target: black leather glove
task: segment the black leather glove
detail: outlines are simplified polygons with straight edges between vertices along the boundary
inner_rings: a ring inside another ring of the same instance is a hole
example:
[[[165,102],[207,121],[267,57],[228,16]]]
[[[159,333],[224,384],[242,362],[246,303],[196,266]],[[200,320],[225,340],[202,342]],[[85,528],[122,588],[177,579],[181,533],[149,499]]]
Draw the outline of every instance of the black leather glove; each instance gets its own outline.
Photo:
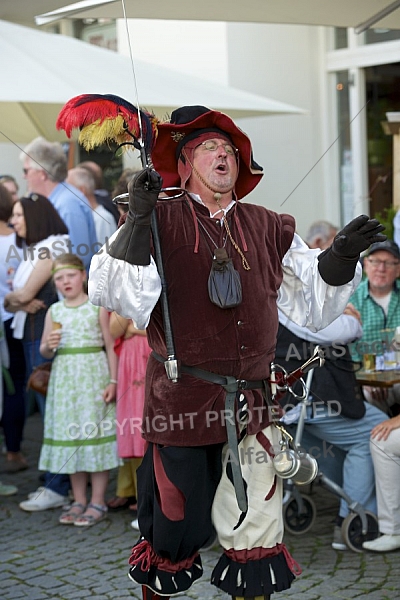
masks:
[[[370,219],[365,215],[360,215],[347,224],[335,237],[333,241],[332,246],[323,252],[318,257],[320,274],[326,283],[337,286],[342,285],[350,281],[354,276],[355,269],[361,252],[365,251],[372,243],[385,241],[386,237],[382,232],[385,228],[377,219]]]
[[[153,169],[145,168],[134,176],[128,185],[129,199],[129,208],[126,220],[124,224],[120,229],[118,235],[111,245],[108,252],[112,257],[126,261],[132,264],[144,266],[150,264],[150,229],[152,212],[156,205],[159,193],[162,187],[162,177]]]
[[[380,233],[386,228],[376,219],[370,219],[365,215],[360,215],[345,226],[335,237],[332,246],[332,252],[336,255],[345,258],[351,259],[358,258],[360,254],[368,248],[372,243],[385,241],[387,237]]]

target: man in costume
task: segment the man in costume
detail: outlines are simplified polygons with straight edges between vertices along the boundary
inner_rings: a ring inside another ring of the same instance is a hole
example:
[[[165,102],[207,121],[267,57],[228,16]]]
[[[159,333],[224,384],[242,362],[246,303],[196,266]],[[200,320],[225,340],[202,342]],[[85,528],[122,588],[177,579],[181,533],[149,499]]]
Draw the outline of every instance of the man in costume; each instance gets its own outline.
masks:
[[[310,250],[295,233],[295,221],[290,215],[279,215],[260,206],[239,202],[259,183],[263,170],[253,160],[250,140],[228,116],[201,106],[188,106],[173,111],[170,121],[158,125],[158,134],[152,153],[154,169],[146,168],[134,177],[129,185],[129,209],[125,224],[114,234],[108,253],[104,250],[93,258],[89,278],[90,301],[133,319],[139,328],[146,328],[153,353],[148,363],[143,429],[148,448],[138,474],[138,514],[141,536],[132,551],[130,577],[141,585],[144,600],[168,598],[186,590],[203,574],[199,551],[216,529],[223,553],[212,574],[212,582],[235,599],[269,599],[271,593],[289,588],[299,568],[283,544],[282,486],[273,469],[271,458],[279,446],[280,434],[271,409],[268,381],[274,354],[278,324],[277,305],[295,321],[317,331],[339,315],[360,279],[359,253],[377,239],[384,239],[379,222],[360,216],[342,230],[327,251]],[[181,366],[180,377],[168,379],[164,363],[168,358],[160,295],[162,287],[154,259],[151,214],[156,211],[176,354]],[[163,182],[165,186],[181,186],[186,192],[181,198],[157,201]]]

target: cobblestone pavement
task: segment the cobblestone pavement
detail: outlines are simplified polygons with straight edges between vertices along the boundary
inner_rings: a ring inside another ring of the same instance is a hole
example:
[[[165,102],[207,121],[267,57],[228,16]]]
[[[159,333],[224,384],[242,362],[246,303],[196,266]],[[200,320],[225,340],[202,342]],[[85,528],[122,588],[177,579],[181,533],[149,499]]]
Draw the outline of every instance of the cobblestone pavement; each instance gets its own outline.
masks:
[[[40,417],[36,414],[28,418],[23,449],[31,465],[29,469],[14,475],[0,474],[1,481],[18,485],[19,491],[16,496],[0,497],[1,542],[0,547],[0,600],[26,599],[33,600],[76,600],[90,596],[91,600],[123,600],[141,597],[139,588],[127,578],[127,562],[136,534],[131,528],[129,510],[110,514],[106,520],[86,530],[58,525],[59,509],[35,513],[27,513],[20,510],[17,504],[38,487],[38,472],[36,468],[42,432]],[[337,511],[338,499],[317,485],[311,494],[318,508],[316,521],[310,532],[296,536],[287,534],[284,541],[304,571],[290,590],[273,596],[274,600],[304,600],[366,598],[373,600],[400,599],[400,551],[380,555],[372,553],[338,552],[331,548],[332,520]],[[207,600],[229,598],[209,583],[210,574],[219,554],[218,548],[202,553],[205,574],[187,593],[178,597],[182,600]],[[111,495],[115,488],[115,472],[109,489]]]

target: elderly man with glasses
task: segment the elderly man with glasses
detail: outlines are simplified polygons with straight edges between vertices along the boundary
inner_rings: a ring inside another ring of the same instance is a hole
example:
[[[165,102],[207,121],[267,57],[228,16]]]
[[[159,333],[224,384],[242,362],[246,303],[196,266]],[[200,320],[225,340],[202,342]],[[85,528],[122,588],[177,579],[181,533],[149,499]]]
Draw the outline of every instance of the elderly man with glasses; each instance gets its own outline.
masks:
[[[352,360],[361,362],[364,354],[374,354],[383,361],[384,350],[390,350],[394,331],[400,324],[400,283],[398,279],[400,275],[400,251],[398,246],[394,241],[388,240],[372,244],[363,261],[364,272],[366,276],[350,299],[350,303],[360,312],[363,329],[363,337],[352,346]],[[390,415],[396,410],[394,405],[400,404],[400,385],[398,384],[389,389],[364,386],[363,391],[367,400]]]
[[[69,234],[68,251],[78,255],[88,270],[93,254],[98,251],[100,244],[97,239],[92,208],[89,201],[80,190],[66,182],[68,171],[68,161],[62,145],[56,142],[50,142],[39,136],[31,141],[20,154],[20,159],[23,165],[23,174],[26,181],[28,193],[36,193],[47,197],[58,212],[68,229]]]

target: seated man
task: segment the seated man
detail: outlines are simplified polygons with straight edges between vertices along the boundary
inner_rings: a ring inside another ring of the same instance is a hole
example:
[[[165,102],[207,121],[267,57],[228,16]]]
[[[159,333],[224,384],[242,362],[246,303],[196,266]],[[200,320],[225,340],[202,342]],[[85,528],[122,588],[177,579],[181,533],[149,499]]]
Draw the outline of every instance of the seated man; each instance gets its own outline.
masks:
[[[400,415],[396,416],[377,425],[371,432],[371,453],[374,464],[377,495],[379,530],[382,535],[374,540],[363,542],[363,548],[371,551],[382,552],[392,551],[400,548],[400,481],[399,477],[400,457]]]
[[[388,240],[372,244],[363,261],[363,266],[366,277],[360,284],[350,299],[351,304],[360,312],[363,331],[362,338],[355,344],[351,346],[351,354],[354,361],[361,362],[364,353],[383,354],[383,342],[390,345],[394,330],[400,323],[400,284],[398,279],[400,275],[400,250],[395,242]],[[364,387],[365,398],[371,403],[377,406],[391,416],[398,413],[400,401],[400,383],[390,388]]]
[[[377,514],[373,465],[369,445],[370,430],[386,418],[386,414],[365,401],[356,380],[349,351],[346,344],[362,333],[355,311],[351,314],[343,314],[327,327],[317,333],[313,333],[295,324],[280,312],[276,354],[276,362],[289,371],[298,368],[312,355],[314,344],[323,345],[325,352],[325,365],[320,369],[315,369],[310,389],[312,401],[306,421],[301,445],[313,454],[325,474],[335,480],[352,500],[358,501],[365,509]],[[339,515],[336,517],[332,547],[337,550],[345,550],[347,547],[342,538],[340,526],[349,512],[348,504],[342,499],[340,503]],[[297,401],[292,395],[287,394],[280,402],[284,408],[291,408]],[[334,473],[338,469],[337,454],[343,461],[340,476]],[[294,389],[301,395],[301,390]]]

